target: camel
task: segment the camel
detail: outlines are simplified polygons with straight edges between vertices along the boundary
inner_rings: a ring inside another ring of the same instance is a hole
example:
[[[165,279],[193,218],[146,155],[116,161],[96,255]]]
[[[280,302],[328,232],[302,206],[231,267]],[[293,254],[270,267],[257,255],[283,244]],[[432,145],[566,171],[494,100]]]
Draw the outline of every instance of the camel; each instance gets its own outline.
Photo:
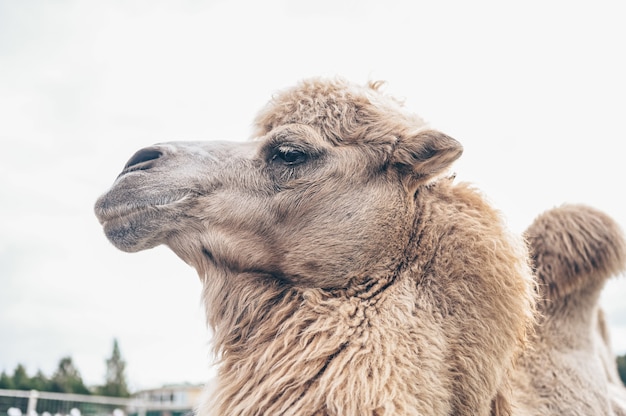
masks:
[[[525,232],[531,251],[531,256],[538,282],[540,296],[538,304],[539,318],[530,341],[532,346],[524,351],[517,363],[517,370],[512,378],[517,402],[521,414],[538,415],[626,415],[626,391],[617,372],[616,359],[611,350],[608,330],[603,312],[598,303],[600,293],[607,279],[623,270],[626,257],[626,244],[619,226],[605,213],[584,205],[566,205],[543,212]]]
[[[473,185],[457,181],[449,170],[463,149],[457,140],[428,127],[422,119],[406,110],[402,103],[383,93],[378,82],[362,86],[338,79],[309,79],[276,95],[256,117],[252,140],[243,142],[169,142],[142,149],[132,156],[109,191],[99,198],[94,209],[108,239],[119,249],[133,253],[163,244],[196,269],[203,283],[203,297],[218,363],[218,378],[198,412],[203,415],[507,415],[527,404],[514,390],[512,375],[518,372],[517,359],[530,356],[526,346],[535,336],[539,295],[525,239],[507,229],[501,215]],[[523,390],[532,394],[530,380]]]

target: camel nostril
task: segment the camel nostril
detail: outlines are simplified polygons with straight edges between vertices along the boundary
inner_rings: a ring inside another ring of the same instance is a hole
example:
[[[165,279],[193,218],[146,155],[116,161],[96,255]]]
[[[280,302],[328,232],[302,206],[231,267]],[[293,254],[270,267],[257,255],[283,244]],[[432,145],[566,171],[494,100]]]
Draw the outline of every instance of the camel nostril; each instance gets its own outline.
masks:
[[[125,172],[150,168],[152,164],[146,163],[155,160],[159,158],[163,155],[163,152],[157,149],[153,148],[145,148],[147,149],[142,149],[136,152],[126,164],[124,167],[124,172]]]

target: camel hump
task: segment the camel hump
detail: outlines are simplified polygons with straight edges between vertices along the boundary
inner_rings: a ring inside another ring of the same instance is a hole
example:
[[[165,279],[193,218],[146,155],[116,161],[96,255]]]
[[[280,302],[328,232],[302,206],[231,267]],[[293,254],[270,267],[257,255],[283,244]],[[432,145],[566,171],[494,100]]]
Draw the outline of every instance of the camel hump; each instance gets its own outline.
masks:
[[[538,216],[525,232],[525,236],[529,244],[534,268],[540,285],[540,289],[545,298],[554,300],[593,285],[601,287],[603,282],[626,268],[626,243],[620,226],[606,213],[585,205],[567,204],[547,211]]]

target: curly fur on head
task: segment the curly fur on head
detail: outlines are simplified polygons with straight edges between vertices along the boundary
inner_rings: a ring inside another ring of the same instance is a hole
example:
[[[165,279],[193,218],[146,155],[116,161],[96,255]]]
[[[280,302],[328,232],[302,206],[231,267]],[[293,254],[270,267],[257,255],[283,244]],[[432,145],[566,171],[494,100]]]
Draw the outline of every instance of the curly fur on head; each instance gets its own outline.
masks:
[[[410,135],[420,128],[424,128],[426,124],[422,118],[405,110],[401,101],[381,92],[382,81],[370,82],[366,87],[346,82],[342,78],[327,79],[311,78],[300,82],[297,86],[286,90],[274,96],[258,114],[254,123],[253,137],[263,136],[278,126],[294,123],[311,125],[315,125],[326,139],[338,144],[343,142],[358,143],[371,143],[379,141],[387,136],[399,137]]]

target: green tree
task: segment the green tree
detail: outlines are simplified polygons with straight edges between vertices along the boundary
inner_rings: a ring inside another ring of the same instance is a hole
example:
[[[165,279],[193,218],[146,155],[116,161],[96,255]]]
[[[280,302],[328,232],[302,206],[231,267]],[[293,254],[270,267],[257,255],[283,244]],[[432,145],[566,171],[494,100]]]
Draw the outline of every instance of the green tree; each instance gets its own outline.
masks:
[[[110,358],[106,359],[106,376],[105,383],[98,391],[100,395],[119,397],[129,397],[130,395],[127,384],[125,372],[126,364],[121,355],[117,339],[113,339],[113,350]]]
[[[22,364],[18,364],[14,371],[12,379],[14,388],[18,390],[30,390],[31,388],[30,379],[27,373],[25,368]]]
[[[618,370],[619,374],[620,377],[623,383],[626,384],[626,354],[617,357]]]
[[[49,378],[39,369],[38,372],[30,379],[30,383],[31,389],[42,391],[50,391],[51,387],[51,382]]]
[[[12,378],[3,370],[1,374],[0,375],[0,389],[14,389],[14,386]]]
[[[50,391],[57,392],[83,394],[90,394],[90,391],[85,386],[78,370],[74,365],[70,356],[61,359],[58,368],[51,378]]]

